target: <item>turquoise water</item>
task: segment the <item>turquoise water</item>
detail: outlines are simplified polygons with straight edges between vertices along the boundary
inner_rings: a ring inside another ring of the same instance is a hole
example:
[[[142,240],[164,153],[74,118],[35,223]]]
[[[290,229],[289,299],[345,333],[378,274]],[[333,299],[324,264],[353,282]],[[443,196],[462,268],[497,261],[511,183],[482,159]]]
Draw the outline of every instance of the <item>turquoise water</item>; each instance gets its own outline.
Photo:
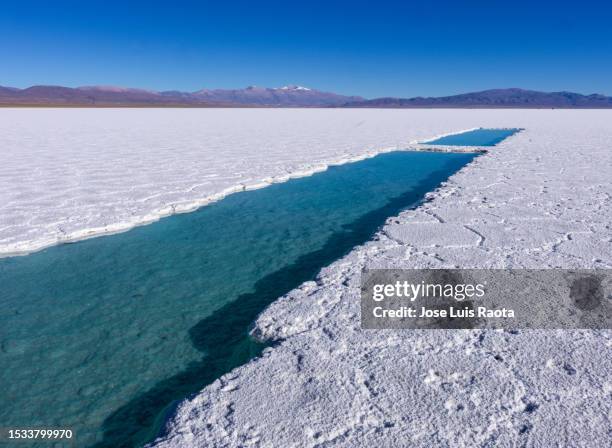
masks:
[[[426,144],[432,144],[455,146],[494,146],[510,136],[520,131],[518,128],[504,129],[487,129],[481,128],[475,130],[446,136],[430,141],[422,142]]]
[[[474,158],[474,154],[396,152],[355,163],[331,168],[326,172],[253,191],[239,193],[191,213],[172,216],[128,232],[50,248],[30,255],[0,260],[0,426],[74,427],[77,446],[117,447],[141,445],[155,436],[162,422],[177,401],[197,391],[232,368],[257,355],[262,347],[247,337],[248,328],[259,312],[275,299],[313,277],[324,266],[341,257],[357,244],[367,241],[386,218],[420,202],[422,196]]]

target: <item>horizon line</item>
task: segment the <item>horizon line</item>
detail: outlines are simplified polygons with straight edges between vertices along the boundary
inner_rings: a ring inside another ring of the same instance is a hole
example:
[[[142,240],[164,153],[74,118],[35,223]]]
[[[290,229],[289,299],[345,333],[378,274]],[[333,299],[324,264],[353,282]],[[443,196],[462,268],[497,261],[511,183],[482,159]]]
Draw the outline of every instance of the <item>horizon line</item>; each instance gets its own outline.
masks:
[[[366,100],[386,99],[389,98],[395,99],[442,98],[477,93],[496,91],[512,91],[533,92],[551,94],[560,93],[566,93],[577,94],[585,96],[600,96],[609,97],[610,95],[598,92],[584,93],[572,90],[539,90],[530,88],[516,87],[497,87],[474,90],[464,90],[449,94],[437,95],[425,95],[401,96],[389,95],[369,97],[358,94],[340,94],[330,90],[323,90],[313,87],[308,87],[296,84],[289,84],[279,87],[270,87],[255,85],[248,85],[244,87],[221,88],[213,87],[203,87],[196,90],[162,89],[158,90],[140,87],[134,87],[122,85],[102,84],[94,84],[73,86],[58,84],[33,84],[26,87],[17,87],[0,84],[0,88],[21,91],[37,87],[58,88],[63,88],[77,90],[98,90],[104,92],[115,93],[144,92],[153,94],[172,93],[171,92],[193,94],[204,91],[229,91],[254,89],[271,90],[283,90],[308,91],[326,93],[332,93],[343,96],[351,97],[360,97]]]

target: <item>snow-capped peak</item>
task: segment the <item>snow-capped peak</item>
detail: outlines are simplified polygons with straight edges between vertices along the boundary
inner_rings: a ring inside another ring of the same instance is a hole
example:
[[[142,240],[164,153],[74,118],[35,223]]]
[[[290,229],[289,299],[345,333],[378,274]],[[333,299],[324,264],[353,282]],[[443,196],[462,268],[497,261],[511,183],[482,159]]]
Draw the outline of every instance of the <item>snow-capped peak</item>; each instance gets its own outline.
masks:
[[[280,90],[284,90],[303,91],[310,91],[311,89],[306,87],[295,85],[288,85],[280,88],[278,89]]]

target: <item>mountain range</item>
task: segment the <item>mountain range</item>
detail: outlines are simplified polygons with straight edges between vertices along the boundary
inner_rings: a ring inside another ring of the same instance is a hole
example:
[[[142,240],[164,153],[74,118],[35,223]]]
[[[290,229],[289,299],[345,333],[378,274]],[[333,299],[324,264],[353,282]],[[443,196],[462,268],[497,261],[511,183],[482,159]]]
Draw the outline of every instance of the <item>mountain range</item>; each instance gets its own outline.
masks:
[[[351,107],[384,108],[612,108],[612,97],[599,94],[584,95],[576,93],[563,91],[559,92],[544,92],[514,88],[495,89],[449,96],[435,97],[394,98],[389,97],[350,102],[344,106]]]
[[[205,89],[193,92],[169,91],[157,91],[109,86],[89,86],[73,88],[58,86],[34,86],[23,89],[0,86],[0,105],[63,106],[87,106],[91,107],[126,106],[152,107],[159,106],[212,107],[237,107],[241,106],[264,107],[330,107],[339,106],[352,102],[364,102],[362,97],[341,95],[293,85],[276,88],[266,88],[251,86],[244,89]]]
[[[169,91],[156,91],[108,86],[89,86],[73,88],[58,86],[34,86],[22,89],[0,86],[0,106],[42,106],[105,107],[338,107],[361,108],[612,108],[612,97],[599,94],[586,95],[570,92],[544,92],[514,88],[504,89],[495,89],[442,97],[424,97],[402,98],[390,97],[367,99],[357,96],[347,96],[294,85],[277,88],[268,88],[251,86],[243,89],[204,89],[193,92]]]

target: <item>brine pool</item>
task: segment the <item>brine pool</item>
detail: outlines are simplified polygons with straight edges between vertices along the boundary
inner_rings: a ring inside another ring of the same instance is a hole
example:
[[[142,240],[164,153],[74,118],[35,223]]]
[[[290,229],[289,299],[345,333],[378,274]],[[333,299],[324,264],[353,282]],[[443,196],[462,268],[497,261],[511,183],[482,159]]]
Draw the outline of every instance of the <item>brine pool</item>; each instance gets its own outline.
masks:
[[[437,145],[460,146],[494,146],[510,136],[511,136],[522,130],[518,128],[494,129],[479,128],[470,131],[448,135],[429,141],[423,142],[424,144]]]
[[[126,232],[53,247],[27,256],[0,259],[0,427],[73,428],[77,446],[117,447],[140,446],[156,436],[166,416],[178,402],[259,353],[262,347],[248,337],[248,327],[265,306],[305,281],[313,279],[319,270],[370,238],[387,218],[419,203],[427,193],[475,158],[475,153],[393,152],[358,162],[331,167],[325,172],[258,190],[238,193],[191,213],[172,216]]]

